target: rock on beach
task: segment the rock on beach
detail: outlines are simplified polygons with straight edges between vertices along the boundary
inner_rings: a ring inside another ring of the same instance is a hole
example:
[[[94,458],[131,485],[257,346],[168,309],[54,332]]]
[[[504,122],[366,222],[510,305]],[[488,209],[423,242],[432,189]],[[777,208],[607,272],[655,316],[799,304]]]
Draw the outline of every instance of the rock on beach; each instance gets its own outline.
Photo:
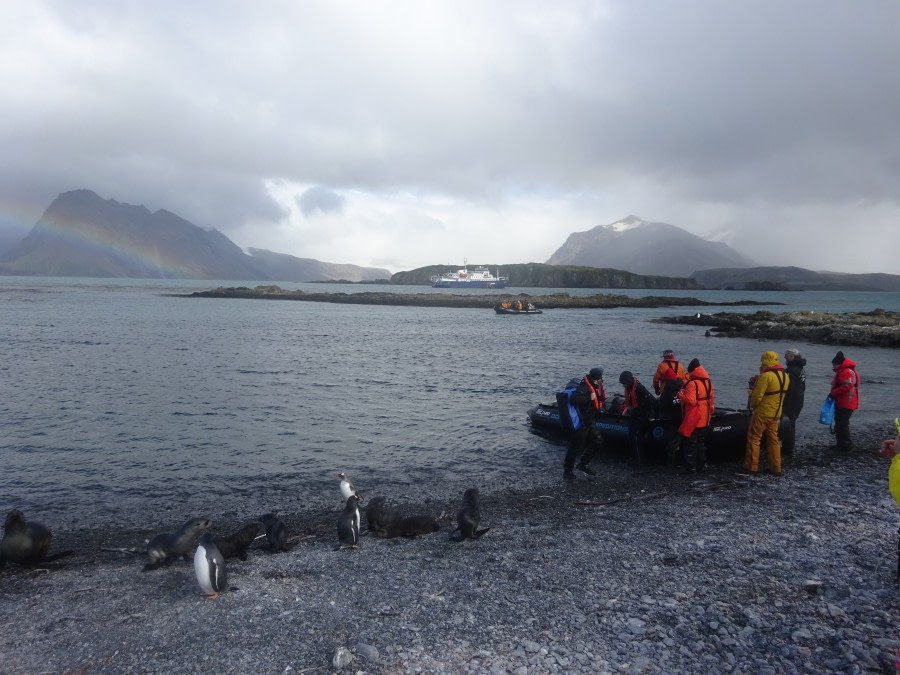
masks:
[[[300,540],[289,552],[271,553],[253,546],[246,561],[229,561],[230,589],[211,601],[202,596],[188,561],[142,573],[143,557],[105,549],[134,546],[139,533],[96,529],[55,533],[54,541],[77,552],[66,561],[37,570],[8,564],[0,570],[0,654],[4,672],[198,672],[497,673],[892,672],[900,647],[900,587],[895,581],[900,511],[887,494],[887,463],[875,451],[890,429],[854,429],[857,452],[839,455],[824,448],[818,428],[799,438],[794,456],[785,461],[783,476],[740,477],[735,462],[716,463],[704,476],[670,475],[660,463],[636,467],[611,454],[598,459],[599,476],[563,482],[560,450],[558,475],[523,466],[510,484],[481,492],[481,512],[491,531],[478,541],[450,542],[460,491],[446,485],[426,511],[440,514],[441,531],[411,540],[363,536],[359,550],[334,552],[334,512],[300,512],[283,516]]]

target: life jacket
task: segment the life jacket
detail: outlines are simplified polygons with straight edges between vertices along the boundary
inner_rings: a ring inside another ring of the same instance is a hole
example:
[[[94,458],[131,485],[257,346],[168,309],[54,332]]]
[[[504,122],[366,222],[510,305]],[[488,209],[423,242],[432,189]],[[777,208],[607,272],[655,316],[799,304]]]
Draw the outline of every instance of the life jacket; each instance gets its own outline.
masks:
[[[689,437],[696,428],[704,428],[709,426],[714,408],[714,390],[710,380],[703,366],[698,366],[689,376],[688,380],[679,393],[684,417],[678,431],[682,436]]]
[[[557,405],[559,410],[560,419],[564,429],[571,433],[582,427],[582,419],[577,407],[572,400],[572,398],[582,379],[578,378],[572,378],[565,388],[556,394]]]

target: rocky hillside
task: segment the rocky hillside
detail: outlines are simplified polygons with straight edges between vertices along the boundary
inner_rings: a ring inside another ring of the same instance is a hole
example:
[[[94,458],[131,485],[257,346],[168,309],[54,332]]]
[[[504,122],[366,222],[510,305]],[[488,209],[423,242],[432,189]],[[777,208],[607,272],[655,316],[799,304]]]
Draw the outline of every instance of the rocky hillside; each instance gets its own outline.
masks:
[[[695,272],[692,276],[702,287],[711,289],[762,290],[876,291],[885,291],[896,292],[900,291],[900,275],[878,273],[862,274],[843,274],[827,272],[817,272],[797,267],[756,267],[740,269],[708,269]]]
[[[307,281],[347,280],[352,281],[386,279],[390,273],[385,269],[333,264],[255,249],[253,256],[248,255],[216,229],[205,230],[166,210],[150,211],[145,207],[121,203],[111,199],[105,200],[89,190],[76,190],[59,195],[24,239],[0,256],[0,274],[31,276],[59,276],[113,278],[162,278]]]
[[[726,267],[735,268],[754,266],[754,262],[723,243],[708,241],[670,224],[644,221],[633,215],[615,223],[595,227],[587,231],[572,233],[565,242],[546,262],[550,265],[577,265],[626,270],[636,274],[678,277],[689,277],[697,270]]]

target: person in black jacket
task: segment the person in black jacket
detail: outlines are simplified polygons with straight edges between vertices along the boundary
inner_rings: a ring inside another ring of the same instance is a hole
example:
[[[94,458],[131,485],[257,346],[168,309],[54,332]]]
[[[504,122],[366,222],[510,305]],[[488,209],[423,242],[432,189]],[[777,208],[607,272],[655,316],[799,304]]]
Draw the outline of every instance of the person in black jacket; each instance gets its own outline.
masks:
[[[785,351],[785,369],[789,377],[789,385],[783,401],[783,415],[789,419],[789,427],[781,437],[781,449],[783,453],[788,454],[793,453],[795,442],[796,422],[804,405],[805,385],[806,376],[805,371],[806,359],[801,356],[799,350],[792,348]]]
[[[603,380],[603,368],[595,367],[582,379],[572,396],[572,402],[577,407],[582,426],[573,432],[570,438],[568,451],[564,461],[564,479],[574,480],[575,461],[579,454],[583,454],[577,468],[588,475],[595,475],[595,471],[589,465],[595,453],[602,446],[603,441],[595,422],[599,413],[603,408],[606,396]]]
[[[644,421],[654,417],[656,413],[656,399],[643,384],[638,381],[630,371],[623,371],[619,377],[619,381],[624,387],[624,394],[625,402],[623,414],[632,418],[629,428],[629,437],[633,461],[641,462],[644,458],[643,437],[646,426]]]
[[[683,414],[679,393],[684,384],[674,371],[670,370],[662,376],[662,388],[658,403],[660,418],[674,422],[666,440],[667,462],[670,470],[674,470],[676,461],[681,453],[681,436],[677,430],[681,423]]]

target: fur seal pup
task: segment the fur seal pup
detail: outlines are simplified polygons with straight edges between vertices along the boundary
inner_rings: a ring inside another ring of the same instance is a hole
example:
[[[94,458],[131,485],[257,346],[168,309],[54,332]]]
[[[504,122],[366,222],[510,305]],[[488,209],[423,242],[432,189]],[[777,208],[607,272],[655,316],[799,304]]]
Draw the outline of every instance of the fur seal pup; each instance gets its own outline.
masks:
[[[147,547],[148,562],[145,566],[145,570],[152,569],[164,564],[169,564],[181,557],[189,559],[190,551],[197,537],[211,527],[212,521],[206,518],[195,518],[185,522],[176,532],[159,534],[155,536],[148,542]]]
[[[471,488],[466,490],[463,496],[463,503],[462,508],[458,511],[457,518],[458,525],[454,532],[459,531],[461,536],[460,541],[467,539],[478,539],[487,532],[490,528],[478,529],[481,516],[479,502],[479,490],[476,488]]]
[[[260,517],[260,521],[265,528],[266,539],[271,549],[275,551],[288,551],[290,547],[287,542],[288,538],[288,529],[284,522],[273,513],[267,513]]]
[[[51,556],[47,555],[52,539],[52,533],[48,527],[38,521],[26,521],[24,514],[18,510],[14,509],[8,513],[4,523],[4,534],[0,546],[0,567],[7,561],[23,565],[33,565],[43,562],[48,562],[71,554],[71,551],[62,551]]]
[[[337,531],[339,543],[335,550],[346,548],[354,548],[358,547],[360,523],[360,514],[358,506],[359,500],[355,495],[351,494],[346,501],[344,509],[337,522]]]
[[[391,522],[398,519],[397,513],[388,512],[385,508],[386,498],[382,496],[378,496],[369,501],[364,510],[366,515],[366,521],[368,530],[373,533],[377,533]]]
[[[361,503],[362,499],[362,496],[357,489],[351,478],[343,472],[339,472],[335,475],[340,479],[340,490],[342,498],[342,502],[345,504],[348,497],[352,495],[356,497]]]
[[[225,559],[234,558],[238,558],[242,560],[246,560],[248,547],[255,539],[257,535],[262,528],[262,523],[254,521],[246,524],[239,530],[231,535],[214,538],[214,543]]]
[[[402,518],[397,517],[392,519],[381,527],[376,534],[379,538],[392,538],[400,536],[410,538],[438,531],[440,527],[436,519],[430,516],[420,515],[415,515]]]
[[[208,599],[216,599],[219,593],[223,592],[227,587],[227,575],[224,556],[216,545],[211,532],[205,532],[200,538],[194,557],[194,568],[196,577],[201,588],[207,595]]]

